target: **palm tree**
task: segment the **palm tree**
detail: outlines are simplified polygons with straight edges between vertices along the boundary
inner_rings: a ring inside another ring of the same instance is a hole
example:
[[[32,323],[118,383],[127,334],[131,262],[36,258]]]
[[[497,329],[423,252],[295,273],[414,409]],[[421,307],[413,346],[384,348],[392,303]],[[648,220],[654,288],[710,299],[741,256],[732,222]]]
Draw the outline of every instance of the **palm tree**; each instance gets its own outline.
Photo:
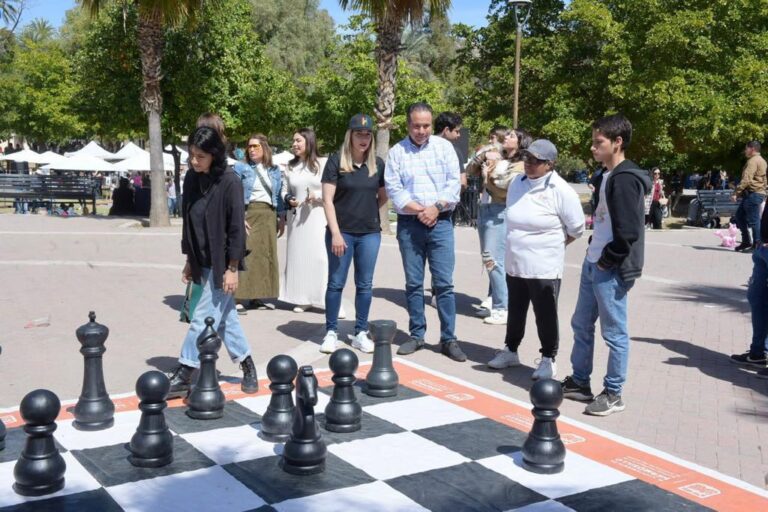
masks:
[[[19,21],[24,5],[24,0],[0,0],[0,20],[5,25],[11,25],[10,32],[14,31]]]
[[[35,43],[40,43],[51,40],[54,36],[56,31],[54,27],[47,20],[40,18],[36,18],[28,25],[23,30],[21,36],[22,40],[28,40]]]
[[[160,84],[162,77],[162,63],[164,44],[164,29],[169,26],[174,26],[195,15],[202,5],[203,0],[81,0],[82,7],[89,10],[92,15],[97,15],[99,10],[110,1],[120,2],[124,8],[134,4],[138,11],[138,25],[137,30],[143,82],[141,98],[141,105],[148,118],[148,128],[152,187],[151,192],[150,226],[168,226],[167,194],[164,186],[165,178],[163,163],[163,150],[161,126],[162,100]]]
[[[378,71],[378,83],[376,104],[374,111],[378,127],[376,138],[377,156],[385,159],[389,146],[390,132],[395,109],[398,54],[403,50],[402,39],[404,29],[409,22],[415,28],[423,25],[425,12],[434,17],[444,16],[451,7],[451,0],[339,0],[340,7],[344,10],[350,9],[360,11],[372,19],[376,26],[376,42],[375,55]],[[391,233],[388,218],[388,208],[385,204],[381,211],[382,230],[386,233]]]

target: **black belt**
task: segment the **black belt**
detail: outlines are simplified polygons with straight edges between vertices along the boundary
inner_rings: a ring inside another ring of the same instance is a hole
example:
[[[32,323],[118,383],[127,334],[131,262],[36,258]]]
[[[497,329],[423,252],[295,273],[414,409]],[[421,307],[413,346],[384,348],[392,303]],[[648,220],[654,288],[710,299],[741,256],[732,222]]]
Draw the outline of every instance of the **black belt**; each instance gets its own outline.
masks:
[[[438,220],[444,220],[452,218],[453,210],[445,210],[447,211],[440,212],[437,217]],[[405,219],[414,219],[418,216],[415,214],[398,214],[398,218],[402,217]]]

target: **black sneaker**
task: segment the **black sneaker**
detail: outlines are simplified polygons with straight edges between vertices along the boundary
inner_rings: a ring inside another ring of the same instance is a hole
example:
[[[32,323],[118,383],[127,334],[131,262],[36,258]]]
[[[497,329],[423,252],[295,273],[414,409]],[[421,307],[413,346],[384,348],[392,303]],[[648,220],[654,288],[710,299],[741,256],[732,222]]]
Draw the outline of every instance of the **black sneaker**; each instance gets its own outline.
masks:
[[[441,344],[441,353],[446,356],[453,360],[458,362],[462,362],[466,361],[467,357],[466,356],[460,347],[457,341],[449,341]]]
[[[577,383],[571,376],[567,376],[561,383],[564,398],[580,401],[587,401],[592,400],[594,396],[589,385],[585,385],[583,386]]]
[[[170,372],[167,375],[170,381],[170,387],[167,399],[186,397],[189,391],[191,376],[195,368],[186,365],[180,364]]]
[[[241,390],[245,393],[251,394],[258,392],[258,384],[257,375],[254,363],[250,355],[240,363],[240,367],[243,372],[243,377],[241,383]]]
[[[749,352],[741,354],[734,354],[730,356],[730,362],[736,364],[745,366],[749,366],[759,368],[765,368],[766,366],[767,360],[765,355],[753,358]]]
[[[735,252],[741,252],[748,248],[752,246],[751,242],[742,242],[737,246],[734,248]]]
[[[756,377],[760,379],[768,379],[768,368],[763,368],[765,369],[760,370],[756,373]]]
[[[400,346],[397,352],[398,355],[408,355],[413,353],[424,348],[425,344],[424,340],[411,337],[404,343]]]
[[[600,416],[607,416],[615,412],[619,412],[625,410],[625,405],[620,395],[613,394],[603,390],[585,409],[584,413],[589,415]]]

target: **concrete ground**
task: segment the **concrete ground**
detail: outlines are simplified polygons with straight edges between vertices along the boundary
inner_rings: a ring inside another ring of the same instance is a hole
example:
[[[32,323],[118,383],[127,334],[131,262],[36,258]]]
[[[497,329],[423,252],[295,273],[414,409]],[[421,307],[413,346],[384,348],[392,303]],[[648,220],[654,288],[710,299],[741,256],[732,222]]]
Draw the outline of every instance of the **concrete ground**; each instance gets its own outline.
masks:
[[[683,229],[648,233],[645,274],[630,293],[630,331],[633,338],[624,412],[601,419],[582,415],[584,405],[566,400],[561,409],[562,414],[763,487],[768,463],[768,383],[727,362],[729,354],[746,350],[751,334],[745,286],[751,271],[750,257],[717,247],[719,240],[708,230]],[[63,399],[77,399],[82,381],[82,358],[75,332],[93,310],[110,331],[103,363],[109,393],[130,392],[141,372],[155,368],[166,370],[173,366],[188,325],[178,321],[178,308],[182,302],[180,228],[146,229],[130,219],[97,218],[53,218],[48,216],[0,214],[0,306],[3,330],[0,360],[0,408],[16,408],[23,395],[35,388],[50,388]],[[527,400],[538,344],[532,315],[520,353],[525,367],[491,372],[484,364],[502,347],[505,327],[485,325],[474,314],[489,285],[481,265],[476,231],[469,228],[456,228],[457,333],[470,359],[463,365],[449,360],[437,352],[438,323],[436,310],[427,306],[429,348],[409,357],[416,362],[521,400]],[[251,311],[241,319],[263,378],[265,362],[278,353],[289,353],[300,363],[327,367],[327,358],[317,351],[325,329],[323,312],[293,313],[288,305],[280,303],[274,311]],[[402,267],[395,237],[384,237],[377,268],[371,319],[394,319],[406,331],[408,319],[404,306]],[[570,326],[586,238],[569,246],[560,302],[562,340],[558,368],[560,377],[569,374],[572,337]],[[606,346],[597,343],[593,387],[599,391],[606,360]],[[239,377],[240,371],[224,356],[219,367],[225,375]],[[346,310],[353,317],[353,288],[350,281],[345,292]],[[342,335],[352,331],[353,320],[341,321]],[[401,331],[395,343],[401,343],[407,335]]]

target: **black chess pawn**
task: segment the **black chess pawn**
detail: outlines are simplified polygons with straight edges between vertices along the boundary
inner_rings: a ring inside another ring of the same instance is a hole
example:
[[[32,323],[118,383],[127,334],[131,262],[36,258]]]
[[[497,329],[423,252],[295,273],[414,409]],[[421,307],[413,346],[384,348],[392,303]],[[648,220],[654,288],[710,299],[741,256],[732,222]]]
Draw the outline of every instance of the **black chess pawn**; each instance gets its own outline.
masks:
[[[89,314],[90,321],[77,329],[76,335],[82,346],[80,351],[84,358],[84,374],[82,391],[74,410],[74,416],[73,427],[79,430],[90,431],[102,430],[113,426],[115,407],[106,390],[103,372],[102,357],[106,350],[104,345],[110,330],[105,326],[95,322],[96,315],[92,310]]]
[[[332,379],[335,384],[330,401],[325,409],[325,427],[327,431],[347,433],[360,430],[361,424],[362,409],[355,394],[354,385],[356,380],[355,373],[359,363],[357,355],[351,350],[344,348],[334,352],[330,357],[329,366],[333,373]]]
[[[365,394],[376,397],[389,397],[397,395],[399,381],[398,376],[393,366],[391,347],[397,328],[397,324],[390,320],[369,321],[369,330],[375,345],[372,365],[366,377]]]
[[[270,360],[267,366],[267,374],[270,381],[270,389],[272,393],[268,407],[261,421],[260,437],[272,442],[284,442],[289,439],[292,430],[294,413],[295,409],[292,394],[294,387],[293,381],[296,377],[298,367],[294,359],[286,355],[277,355]]]
[[[217,354],[222,344],[222,340],[213,328],[214,319],[208,316],[205,320],[206,327],[197,340],[197,346],[199,351],[200,369],[196,382],[191,391],[187,401],[188,408],[186,413],[190,418],[207,420],[221,418],[224,412],[225,398],[219,384],[216,372],[216,366]]]
[[[136,384],[136,393],[140,400],[139,407],[142,414],[136,431],[127,447],[131,453],[127,458],[133,466],[153,468],[164,466],[173,462],[173,437],[166,423],[164,411],[167,405],[166,401],[170,386],[170,382],[166,375],[158,371],[148,371],[140,376]]]
[[[54,393],[48,390],[38,389],[26,395],[20,405],[20,413],[25,422],[24,430],[27,435],[24,447],[19,458],[14,467],[14,492],[24,496],[40,496],[56,492],[64,487],[66,464],[54,443],[53,433],[57,428],[55,421],[61,407],[59,399]]]
[[[560,414],[558,409],[562,402],[563,396],[561,384],[554,379],[543,379],[536,382],[532,387],[530,393],[530,398],[533,405],[532,413],[535,418],[530,432],[522,447],[523,467],[532,472],[540,474],[552,474],[562,472],[564,468],[565,447],[559,436],[556,421]]]
[[[281,461],[281,467],[288,473],[299,475],[310,475],[324,471],[327,449],[316,423],[314,409],[318,399],[317,380],[311,366],[302,366],[299,370],[296,382],[296,407],[291,437],[285,444]]]

